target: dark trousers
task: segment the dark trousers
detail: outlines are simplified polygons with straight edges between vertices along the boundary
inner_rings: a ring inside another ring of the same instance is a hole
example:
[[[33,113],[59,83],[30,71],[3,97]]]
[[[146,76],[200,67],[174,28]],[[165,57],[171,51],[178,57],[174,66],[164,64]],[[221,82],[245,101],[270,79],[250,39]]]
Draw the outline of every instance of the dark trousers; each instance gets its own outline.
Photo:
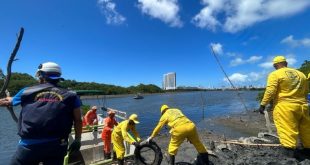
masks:
[[[67,142],[65,143],[60,143],[60,141],[53,141],[55,142],[51,142],[40,144],[30,145],[26,146],[18,145],[17,151],[16,152],[13,156],[10,164],[13,165],[38,165],[41,161],[45,165],[63,165],[64,157],[67,153]]]

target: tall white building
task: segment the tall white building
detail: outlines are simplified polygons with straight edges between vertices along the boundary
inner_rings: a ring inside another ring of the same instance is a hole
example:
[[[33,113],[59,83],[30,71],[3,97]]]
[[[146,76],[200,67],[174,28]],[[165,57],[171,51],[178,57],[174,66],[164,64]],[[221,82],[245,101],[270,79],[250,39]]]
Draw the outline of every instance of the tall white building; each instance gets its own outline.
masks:
[[[171,73],[167,73],[163,75],[163,89],[166,90],[175,90],[176,88],[176,73],[174,72],[169,72]]]

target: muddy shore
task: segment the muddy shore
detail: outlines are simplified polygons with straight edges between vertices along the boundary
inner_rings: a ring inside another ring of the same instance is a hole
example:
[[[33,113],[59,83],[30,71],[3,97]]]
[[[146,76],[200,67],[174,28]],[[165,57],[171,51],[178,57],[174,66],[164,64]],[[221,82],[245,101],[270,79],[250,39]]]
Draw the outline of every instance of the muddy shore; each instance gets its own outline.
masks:
[[[272,146],[273,145],[279,144],[278,138],[271,136],[264,136],[263,139],[267,139],[268,141],[250,141],[254,139],[257,140],[259,132],[267,132],[264,115],[252,111],[239,114],[231,115],[206,121],[205,124],[207,124],[210,129],[204,130],[199,130],[199,134],[202,141],[209,151],[216,156],[209,156],[212,163],[216,165],[253,165],[251,164],[260,165],[310,165],[310,160],[299,161],[292,158],[288,158],[283,155],[279,146]],[[176,162],[184,162],[193,163],[197,155],[197,153],[193,145],[186,141],[184,141],[178,151],[176,158]],[[161,149],[164,156],[163,157],[162,165],[167,165],[167,149],[170,138],[170,134],[163,134],[153,139]],[[266,144],[271,146],[251,145],[244,145],[244,143],[250,143],[253,142],[254,144],[261,143]],[[225,141],[243,143],[242,145],[238,144],[226,144],[222,142]],[[237,137],[236,135],[245,135],[241,137]],[[275,135],[275,128],[273,128],[273,132]]]

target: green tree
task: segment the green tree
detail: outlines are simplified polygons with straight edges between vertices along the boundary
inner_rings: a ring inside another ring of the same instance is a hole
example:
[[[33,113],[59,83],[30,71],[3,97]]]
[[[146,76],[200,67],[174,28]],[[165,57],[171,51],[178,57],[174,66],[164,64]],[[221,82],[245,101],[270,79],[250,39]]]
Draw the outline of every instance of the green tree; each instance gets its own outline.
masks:
[[[141,93],[158,93],[163,92],[162,89],[155,85],[151,84],[146,85],[142,84],[140,84],[136,86],[132,86],[128,87],[129,88],[114,85],[98,83],[94,82],[78,82],[74,80],[66,80],[59,83],[61,87],[73,90],[93,90],[102,91],[103,94],[108,95],[128,94]],[[11,95],[15,95],[20,89],[37,84],[38,82],[35,78],[28,74],[22,73],[12,73],[11,79],[8,88],[11,93]],[[0,85],[2,86],[3,83],[3,79],[0,79]],[[94,93],[95,96],[98,93]]]
[[[310,72],[310,61],[306,60],[304,62],[298,70],[302,72],[306,75],[308,75]]]
[[[21,89],[28,86],[31,86],[38,83],[38,81],[30,75],[29,74],[21,73],[12,73],[10,81],[8,88],[9,92],[10,90],[11,95],[14,95]],[[4,85],[3,84],[3,79],[1,79],[0,82],[0,86]]]
[[[304,62],[298,70],[299,70],[305,74],[307,77],[309,73],[310,75],[310,61],[305,60]],[[309,85],[309,92],[310,90],[310,80],[308,81]]]

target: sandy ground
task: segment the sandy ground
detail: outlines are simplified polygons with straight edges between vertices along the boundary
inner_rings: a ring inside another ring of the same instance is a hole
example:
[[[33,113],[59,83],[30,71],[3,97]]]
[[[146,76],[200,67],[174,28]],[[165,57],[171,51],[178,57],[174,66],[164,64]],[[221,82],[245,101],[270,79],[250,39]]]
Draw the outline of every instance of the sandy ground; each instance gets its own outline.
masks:
[[[202,141],[209,151],[215,154],[217,156],[209,156],[212,163],[216,165],[310,165],[310,160],[305,160],[300,162],[292,158],[286,158],[281,152],[281,148],[277,146],[253,146],[234,144],[224,144],[223,141],[230,141],[242,143],[249,143],[250,141],[254,143],[260,143],[279,144],[278,139],[272,136],[264,136],[264,140],[268,140],[268,142],[262,142],[260,138],[257,142],[258,132],[267,132],[264,115],[261,115],[256,112],[248,112],[245,113],[228,116],[207,121],[204,123],[210,125],[212,130],[199,130],[199,134]],[[197,155],[197,153],[193,145],[186,141],[184,141],[180,148],[176,157],[176,162],[186,162],[193,163]],[[165,134],[157,137],[154,140],[161,149],[164,156],[163,157],[162,165],[167,165],[167,159],[165,155],[167,155],[167,148],[170,138],[170,134]],[[244,135],[243,137],[237,136],[239,135]],[[275,128],[273,128],[274,134],[275,132]]]

